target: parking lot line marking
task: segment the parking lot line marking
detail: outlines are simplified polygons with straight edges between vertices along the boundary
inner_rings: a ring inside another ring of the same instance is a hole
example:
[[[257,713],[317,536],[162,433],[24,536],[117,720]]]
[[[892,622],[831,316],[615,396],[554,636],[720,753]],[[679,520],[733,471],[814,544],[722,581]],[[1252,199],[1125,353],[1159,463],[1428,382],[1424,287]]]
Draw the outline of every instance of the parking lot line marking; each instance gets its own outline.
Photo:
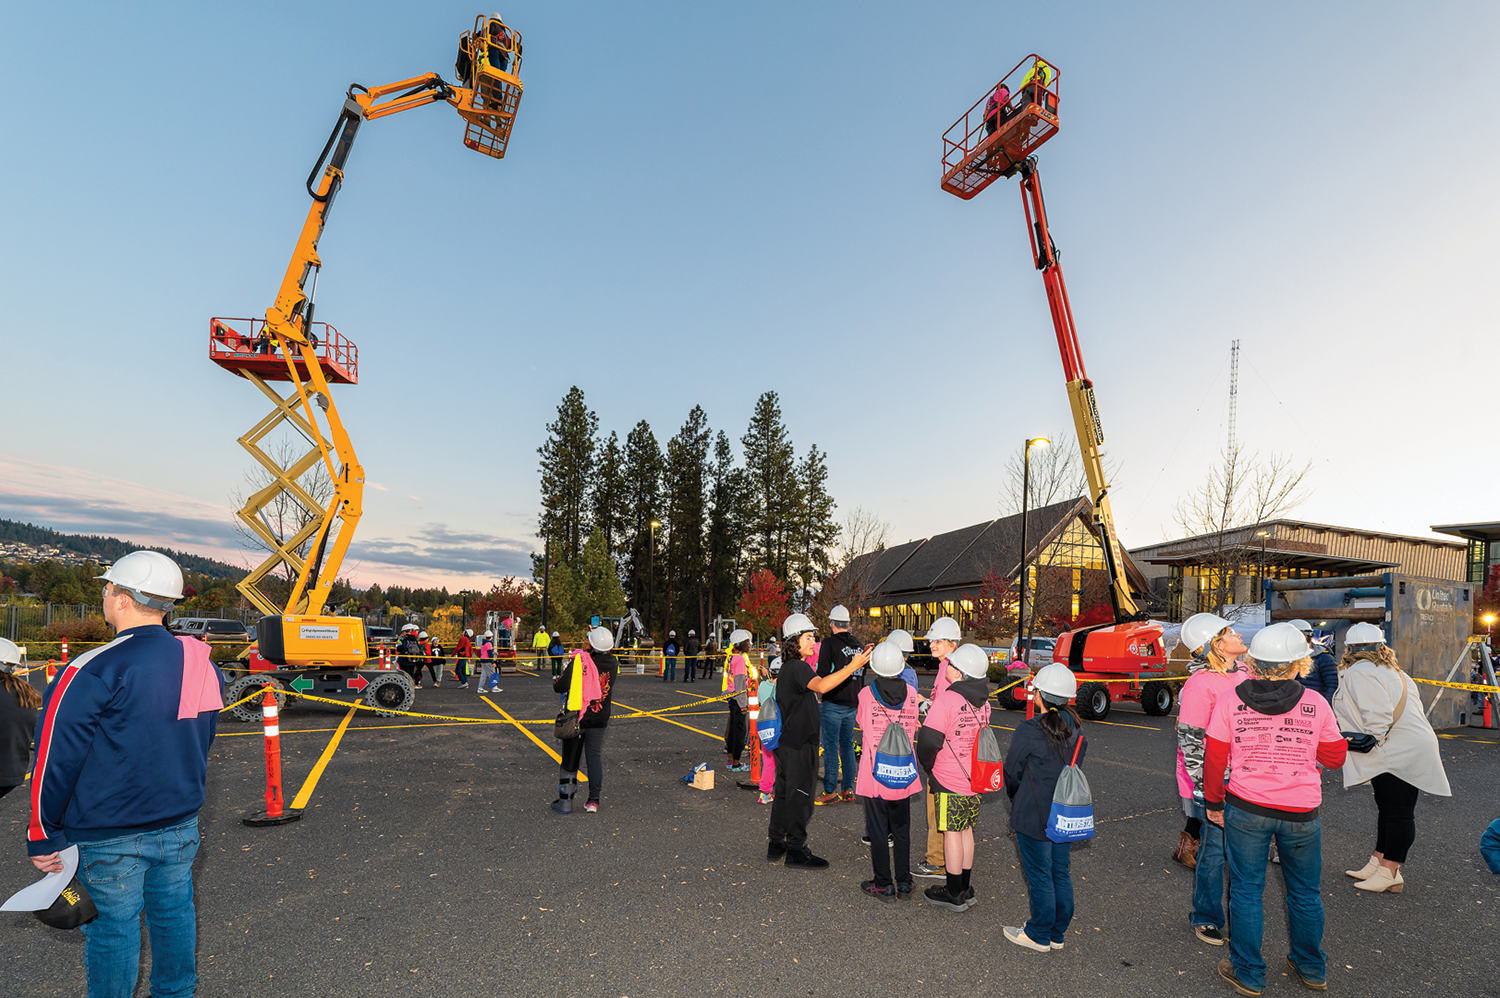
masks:
[[[468,721],[436,722],[432,723],[411,723],[388,725],[370,725],[350,728],[354,732],[403,728],[423,728],[449,726],[493,726],[501,722],[493,722],[483,719],[475,719]],[[284,735],[303,733],[328,732],[338,730],[327,728],[305,729],[292,729],[282,728],[279,734]],[[263,732],[258,730],[249,732],[233,732],[216,734],[216,738],[253,736],[264,737]],[[531,723],[552,723],[551,721]]]
[[[689,726],[667,718],[645,712],[644,708],[635,707],[615,699],[615,703],[630,710],[641,711],[653,718],[698,733],[715,740],[722,741],[723,736],[705,731],[701,729]]]
[[[1121,722],[1111,722],[1099,720],[1092,720],[1087,723],[1096,724],[1102,724],[1114,726],[1123,726],[1141,729],[1141,730],[1162,731],[1163,729],[1150,726],[1138,725]]]
[[[560,765],[562,760],[560,755],[517,720],[495,704],[487,697],[480,697],[504,718],[524,734],[539,747],[543,749],[552,759]],[[588,782],[584,772],[579,771],[577,775],[580,782]]]
[[[292,801],[290,808],[297,810],[305,808],[350,723],[358,711],[352,706],[339,725],[302,786]]]

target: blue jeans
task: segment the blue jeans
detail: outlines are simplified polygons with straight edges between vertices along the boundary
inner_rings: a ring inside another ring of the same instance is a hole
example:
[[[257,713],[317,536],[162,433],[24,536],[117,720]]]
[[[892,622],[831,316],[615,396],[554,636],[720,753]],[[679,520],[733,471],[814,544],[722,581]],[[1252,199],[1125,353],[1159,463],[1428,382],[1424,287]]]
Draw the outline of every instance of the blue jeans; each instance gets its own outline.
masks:
[[[1316,983],[1326,979],[1326,955],[1320,948],[1325,918],[1320,892],[1321,866],[1321,818],[1306,822],[1285,821],[1251,813],[1229,804],[1224,811],[1227,864],[1230,877],[1230,913],[1232,924],[1230,955],[1236,976],[1251,989],[1264,988],[1266,965],[1261,954],[1264,915],[1263,899],[1270,842],[1276,841],[1285,885],[1290,947],[1289,959],[1303,978]]]
[[[663,678],[664,681],[676,681],[677,658],[674,656],[668,656],[663,659],[665,664]]]
[[[1480,840],[1480,852],[1492,874],[1500,874],[1500,818],[1488,825]]]
[[[144,906],[149,931],[152,958],[151,994],[156,998],[193,995],[197,981],[195,966],[196,926],[191,866],[200,845],[198,818],[165,829],[79,845],[80,859],[78,874],[89,889],[100,916],[80,928],[85,938],[85,965],[89,998],[131,998],[138,978],[140,957],[140,915]]]
[[[1032,838],[1018,831],[1016,838],[1028,887],[1031,915],[1024,928],[1028,937],[1039,944],[1062,943],[1074,912],[1074,896],[1070,873],[1070,844]]]
[[[1224,908],[1225,832],[1208,820],[1206,810],[1201,802],[1194,800],[1191,804],[1191,816],[1201,820],[1200,843],[1194,875],[1193,901],[1190,922],[1194,927],[1209,926],[1222,930],[1226,925]]]
[[[853,738],[857,708],[826,702],[819,704],[824,773],[823,780],[824,793],[832,793],[841,782],[843,790],[852,791],[855,785],[856,769]]]

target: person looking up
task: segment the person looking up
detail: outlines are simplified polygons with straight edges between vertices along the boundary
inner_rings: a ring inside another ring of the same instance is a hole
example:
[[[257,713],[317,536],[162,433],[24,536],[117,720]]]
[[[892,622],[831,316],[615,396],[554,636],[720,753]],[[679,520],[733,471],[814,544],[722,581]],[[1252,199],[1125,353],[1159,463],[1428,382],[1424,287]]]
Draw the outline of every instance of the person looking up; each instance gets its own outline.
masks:
[[[823,794],[815,798],[815,805],[826,805],[841,801],[854,801],[856,772],[854,746],[854,729],[861,683],[852,675],[848,679],[824,693],[819,706],[823,765]],[[850,631],[850,614],[844,606],[838,604],[828,612],[832,635],[820,645],[817,663],[817,676],[828,677],[839,671],[860,652],[862,645]]]

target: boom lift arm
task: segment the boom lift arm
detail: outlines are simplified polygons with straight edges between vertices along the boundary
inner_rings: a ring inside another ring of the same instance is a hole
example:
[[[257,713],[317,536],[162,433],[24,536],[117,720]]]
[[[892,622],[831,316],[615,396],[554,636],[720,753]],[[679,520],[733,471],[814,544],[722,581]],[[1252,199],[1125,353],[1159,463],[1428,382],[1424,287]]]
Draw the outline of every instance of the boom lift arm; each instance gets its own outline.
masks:
[[[1123,570],[1123,561],[1111,513],[1109,490],[1102,461],[1103,430],[1093,386],[1086,373],[1056,247],[1051,239],[1045,203],[1034,156],[1025,158],[1017,166],[1036,268],[1042,273],[1065,376],[1073,420],[1106,563],[1113,611],[1116,623],[1137,619],[1140,615]]]

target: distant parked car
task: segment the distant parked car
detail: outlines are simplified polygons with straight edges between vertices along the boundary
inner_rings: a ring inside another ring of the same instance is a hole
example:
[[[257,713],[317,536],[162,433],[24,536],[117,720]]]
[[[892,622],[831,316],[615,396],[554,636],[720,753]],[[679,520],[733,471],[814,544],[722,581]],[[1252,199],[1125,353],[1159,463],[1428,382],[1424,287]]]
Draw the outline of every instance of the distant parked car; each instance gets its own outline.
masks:
[[[246,627],[241,621],[213,618],[182,617],[172,620],[168,627],[170,632],[177,635],[195,637],[210,643],[220,642],[231,643],[247,643],[252,639]]]
[[[1007,650],[1008,654],[1007,664],[1018,663],[1023,656],[1034,671],[1053,663],[1053,653],[1056,643],[1056,638],[1033,635],[1028,640],[1027,646],[1031,653],[1025,656],[1017,655],[1020,644],[1019,636],[1012,640]]]

